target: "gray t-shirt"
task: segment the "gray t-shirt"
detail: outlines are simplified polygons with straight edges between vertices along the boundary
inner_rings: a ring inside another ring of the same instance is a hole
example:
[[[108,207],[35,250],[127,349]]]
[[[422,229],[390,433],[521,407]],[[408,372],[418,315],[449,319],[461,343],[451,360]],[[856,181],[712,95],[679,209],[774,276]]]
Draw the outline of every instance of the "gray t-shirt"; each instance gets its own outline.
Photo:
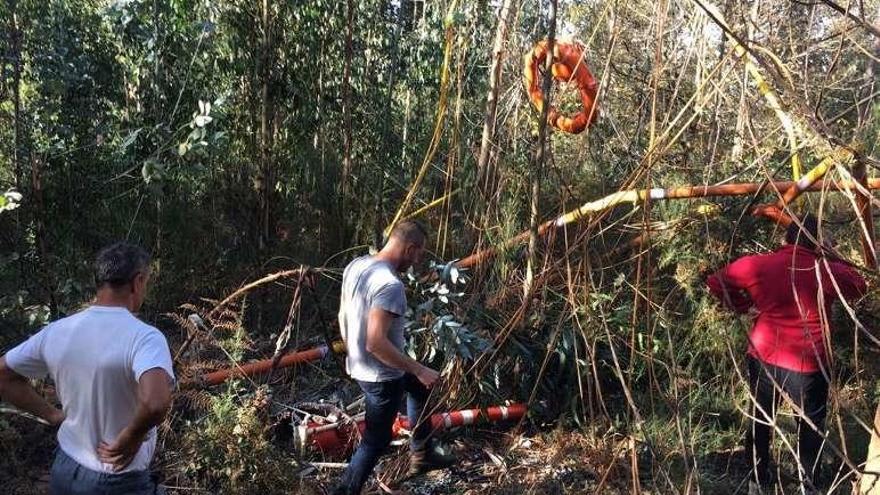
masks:
[[[366,350],[366,340],[369,311],[374,308],[383,309],[395,315],[388,333],[388,338],[402,353],[404,349],[404,316],[407,306],[404,286],[389,263],[365,255],[354,260],[346,267],[343,276],[339,317],[340,330],[347,349],[346,366],[348,374],[356,380],[370,382],[381,382],[393,380],[404,376],[404,371],[383,364]]]

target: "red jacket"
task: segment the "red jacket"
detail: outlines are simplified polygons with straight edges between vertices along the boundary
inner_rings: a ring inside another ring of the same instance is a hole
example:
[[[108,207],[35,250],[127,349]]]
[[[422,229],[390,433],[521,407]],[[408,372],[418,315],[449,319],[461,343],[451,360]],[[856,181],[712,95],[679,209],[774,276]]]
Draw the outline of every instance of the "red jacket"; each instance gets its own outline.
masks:
[[[830,305],[842,295],[847,300],[855,299],[866,293],[866,283],[857,271],[842,262],[820,260],[812,250],[794,245],[786,245],[772,253],[742,257],[710,276],[707,281],[710,291],[726,305],[737,312],[743,313],[753,306],[759,312],[749,335],[749,354],[766,363],[794,371],[807,373],[818,371],[821,363],[828,364],[820,308],[820,304],[824,301],[825,322],[830,315]]]

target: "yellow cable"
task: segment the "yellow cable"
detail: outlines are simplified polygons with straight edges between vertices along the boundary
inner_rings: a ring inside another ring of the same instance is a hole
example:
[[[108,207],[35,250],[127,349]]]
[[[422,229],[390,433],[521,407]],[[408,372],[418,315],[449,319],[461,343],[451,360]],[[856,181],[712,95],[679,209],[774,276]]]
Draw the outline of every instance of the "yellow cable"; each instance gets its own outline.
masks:
[[[410,205],[417,190],[428,171],[431,162],[439,146],[447,106],[449,78],[449,69],[454,37],[454,23],[452,19],[458,0],[454,0],[450,5],[445,23],[445,41],[444,56],[441,71],[440,97],[433,135],[421,167],[414,182],[392,221],[386,228],[384,232],[386,238],[394,227],[399,222]]]
[[[732,36],[726,33],[731,31],[720,11],[713,5],[706,2],[702,2],[705,9],[711,12],[724,29],[727,37],[734,46],[736,54],[743,59],[747,70],[755,82],[760,92],[776,115],[783,127],[788,138],[791,158],[792,173],[794,180],[799,180],[802,173],[801,161],[799,155],[794,123],[793,119],[783,108],[780,98],[759,72],[758,67],[753,56]],[[783,75],[787,76],[787,80],[791,82],[791,77],[779,59],[767,49],[759,47],[776,65],[782,69]]]
[[[442,204],[459,192],[459,189],[456,189],[451,192],[434,200],[422,207],[408,214],[399,220],[401,221],[406,220],[418,217],[418,216],[431,209]]]

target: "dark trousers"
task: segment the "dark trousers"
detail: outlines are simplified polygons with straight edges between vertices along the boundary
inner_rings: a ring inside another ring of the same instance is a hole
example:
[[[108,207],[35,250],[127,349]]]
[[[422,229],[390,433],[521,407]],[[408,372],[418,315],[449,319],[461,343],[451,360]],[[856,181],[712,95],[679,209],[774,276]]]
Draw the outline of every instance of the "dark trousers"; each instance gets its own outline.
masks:
[[[156,484],[149,471],[131,471],[117,474],[94,471],[84,467],[71,458],[62,450],[58,448],[50,472],[50,495],[164,495],[166,490]]]
[[[819,433],[803,419],[805,415],[814,426],[823,431],[827,408],[828,383],[822,372],[804,373],[789,370],[764,363],[753,357],[748,356],[749,383],[750,391],[755,399],[751,409],[754,417],[751,428],[747,436],[746,451],[750,457],[752,469],[752,479],[763,485],[770,483],[770,446],[776,409],[782,397],[776,388],[783,390],[804,415],[797,413],[798,442],[797,446],[798,458],[806,480],[814,484],[818,483],[820,471],[820,456],[823,440]]]
[[[407,416],[413,425],[418,420],[413,436],[412,446],[424,445],[431,432],[430,418],[421,418],[429,396],[429,390],[422,385],[414,375],[406,374],[402,378],[385,382],[358,382],[365,395],[365,427],[360,444],[350,460],[349,465],[343,474],[337,493],[360,494],[362,488],[380,458],[392,440],[392,427],[398,412],[403,395],[407,394]]]

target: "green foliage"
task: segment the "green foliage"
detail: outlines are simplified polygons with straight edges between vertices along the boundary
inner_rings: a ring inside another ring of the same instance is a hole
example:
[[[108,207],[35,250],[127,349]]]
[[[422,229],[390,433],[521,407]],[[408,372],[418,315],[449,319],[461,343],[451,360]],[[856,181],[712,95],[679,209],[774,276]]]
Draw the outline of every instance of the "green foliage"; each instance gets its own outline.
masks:
[[[19,207],[23,196],[19,193],[15,191],[8,191],[0,195],[0,213],[13,210]]]
[[[294,473],[296,464],[289,455],[271,443],[266,426],[266,417],[268,405],[267,391],[261,388],[252,394],[241,394],[238,382],[231,382],[222,394],[212,397],[208,414],[199,420],[184,424],[183,433],[177,446],[183,464],[180,474],[197,486],[216,493],[259,494],[274,493],[281,487],[290,490],[298,484]]]
[[[528,228],[538,122],[522,88],[522,57],[547,30],[541,3],[520,3],[507,40],[492,147],[498,186],[484,199],[475,184],[498,2],[432,2],[363,0],[355,3],[351,26],[345,1],[317,0],[260,3],[242,1],[24,0],[0,5],[0,123],[0,343],[5,350],[53,318],[73,312],[92,296],[90,260],[102,245],[121,238],[141,243],[155,255],[154,288],[141,317],[163,327],[162,314],[198,297],[220,297],[247,280],[287,264],[340,265],[350,247],[372,243],[394,214],[433,139],[439,150],[413,203],[419,206],[457,188],[458,197],[422,218],[437,231],[435,251],[449,257],[500,244]],[[742,384],[725,380],[743,352],[749,321],[724,312],[705,292],[704,276],[740,255],[768,250],[778,243],[779,230],[748,215],[748,207],[773,195],[639,203],[591,217],[538,246],[547,278],[532,300],[522,301],[524,247],[511,244],[488,265],[462,275],[436,267],[441,278],[410,282],[411,352],[456,377],[478,362],[481,376],[461,376],[462,401],[524,400],[532,396],[545,416],[639,436],[680,460],[679,434],[703,453],[735,445],[735,403]],[[588,66],[600,82],[599,122],[577,137],[552,131],[537,204],[542,221],[619,189],[788,179],[788,144],[778,131],[779,124],[710,19],[691,4],[671,3],[659,23],[657,2],[561,2],[558,33],[584,42]],[[830,143],[851,143],[868,157],[876,156],[880,106],[867,91],[873,38],[831,10],[800,3],[725,2],[724,13],[734,32],[781,57],[781,68],[762,53],[760,66],[796,121],[805,166],[819,161]],[[260,398],[232,387],[211,398],[210,415],[190,419],[179,445],[190,485],[216,492],[271,491],[291,480],[291,462],[266,442]],[[267,288],[217,331],[203,358],[239,361],[261,353],[291,302]],[[860,257],[852,203],[840,194],[800,202],[804,211],[821,211],[844,256]],[[435,134],[447,27],[452,35],[449,98],[444,119]],[[854,338],[841,346],[837,364],[845,381],[863,377]],[[580,105],[575,91],[558,84],[550,98],[565,112]],[[330,274],[317,287],[333,314],[338,287]],[[316,325],[302,325],[302,339],[324,338]],[[650,418],[642,432],[634,422],[634,408]],[[164,328],[175,348],[187,335]],[[351,176],[342,184],[345,154],[351,155]],[[835,326],[851,330],[847,315],[835,314]],[[6,431],[0,435],[11,446],[21,441]],[[352,131],[350,150],[343,145],[348,122]],[[859,316],[872,325],[874,310]]]
[[[459,360],[468,364],[490,349],[491,345],[488,339],[458,319],[466,313],[462,303],[467,279],[453,264],[437,265],[431,262],[431,272],[439,275],[436,282],[425,284],[410,271],[406,276],[412,292],[416,297],[411,301],[407,316],[408,351],[413,357],[434,365],[444,363],[447,374]]]

